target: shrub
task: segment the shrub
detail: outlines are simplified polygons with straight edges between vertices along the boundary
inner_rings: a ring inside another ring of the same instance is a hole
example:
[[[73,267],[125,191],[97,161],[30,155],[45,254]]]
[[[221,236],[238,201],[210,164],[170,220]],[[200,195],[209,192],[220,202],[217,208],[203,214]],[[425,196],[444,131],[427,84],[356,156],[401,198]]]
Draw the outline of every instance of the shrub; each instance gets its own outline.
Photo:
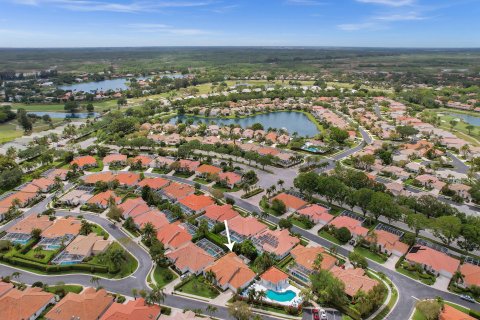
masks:
[[[342,242],[348,242],[352,237],[351,233],[346,227],[342,227],[340,228],[335,230],[335,237],[341,241]]]

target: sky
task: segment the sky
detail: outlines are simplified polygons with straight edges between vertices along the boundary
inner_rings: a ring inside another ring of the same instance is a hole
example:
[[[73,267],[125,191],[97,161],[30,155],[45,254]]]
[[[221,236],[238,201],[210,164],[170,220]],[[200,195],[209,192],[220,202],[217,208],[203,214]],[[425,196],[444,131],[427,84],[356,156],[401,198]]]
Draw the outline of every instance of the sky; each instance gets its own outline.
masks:
[[[480,47],[480,0],[12,0],[11,0],[0,0],[0,47],[125,47],[148,46],[332,46],[355,47]]]

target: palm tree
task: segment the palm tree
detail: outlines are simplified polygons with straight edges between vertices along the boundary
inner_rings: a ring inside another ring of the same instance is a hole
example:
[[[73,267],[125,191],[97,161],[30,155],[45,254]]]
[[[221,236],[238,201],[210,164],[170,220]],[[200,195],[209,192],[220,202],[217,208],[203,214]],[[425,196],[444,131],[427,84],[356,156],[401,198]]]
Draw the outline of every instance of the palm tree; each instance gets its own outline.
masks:
[[[156,236],[156,232],[155,228],[152,223],[146,223],[143,228],[143,235],[145,240],[150,240],[154,237]]]
[[[247,292],[248,300],[249,302],[253,302],[255,300],[257,293],[255,289],[254,288],[250,288]]]
[[[315,270],[319,271],[321,269],[321,265],[323,261],[323,256],[320,252],[315,259],[313,265]]]
[[[16,279],[18,279],[20,277],[21,273],[19,272],[13,272],[10,277]]]
[[[217,307],[212,305],[208,305],[205,310],[208,313],[212,314],[212,315],[216,313],[218,310],[218,308]]]
[[[131,291],[132,295],[136,301],[137,293],[138,295],[138,290],[136,288],[132,288]]]
[[[147,298],[147,302],[150,304],[156,304],[154,303],[161,304],[165,299],[165,294],[162,288],[156,285],[154,285],[151,292],[148,294]]]
[[[277,182],[277,183],[279,186],[279,187],[283,189],[283,184],[284,186],[285,181],[281,179],[280,178]]]
[[[263,299],[267,297],[266,291],[265,290],[261,290],[257,292],[257,298],[260,304],[263,304]]]
[[[97,286],[99,286],[100,278],[96,276],[92,276],[90,280],[90,283],[95,284]]]
[[[208,270],[205,274],[205,278],[211,285],[215,281],[216,277],[215,273],[211,270]]]

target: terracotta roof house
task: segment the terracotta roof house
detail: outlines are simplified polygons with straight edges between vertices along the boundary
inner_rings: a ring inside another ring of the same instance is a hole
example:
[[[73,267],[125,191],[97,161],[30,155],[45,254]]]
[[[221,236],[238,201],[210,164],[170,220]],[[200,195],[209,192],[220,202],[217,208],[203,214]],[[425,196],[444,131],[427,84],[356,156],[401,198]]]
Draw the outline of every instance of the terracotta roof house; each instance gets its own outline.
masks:
[[[275,148],[269,147],[261,147],[256,150],[258,154],[266,156],[267,155],[278,156],[276,155],[280,154],[280,151]]]
[[[113,303],[101,317],[100,320],[156,320],[160,315],[160,306],[156,304],[148,305],[143,298],[137,298],[139,299],[129,301],[123,304],[117,303]]]
[[[92,194],[85,190],[81,190],[75,189],[67,193],[58,199],[57,203],[60,203],[65,204],[71,206],[75,206],[82,205],[88,201],[92,196]]]
[[[200,166],[200,162],[198,161],[194,161],[185,159],[181,159],[180,161],[179,159],[179,171],[193,172]]]
[[[173,163],[176,161],[173,159],[161,156],[160,156],[156,158],[150,164],[151,167],[158,168],[163,168],[168,167]]]
[[[37,187],[40,191],[45,193],[48,192],[54,188],[56,183],[54,179],[44,178],[43,177],[41,178],[35,179],[31,181],[30,185],[33,185]],[[27,190],[23,190],[21,191],[25,191]]]
[[[145,224],[149,223],[153,225],[155,229],[159,229],[169,224],[169,222],[165,215],[157,209],[153,209],[141,214],[137,215],[133,217],[133,220],[135,224],[138,229],[142,229],[143,228]]]
[[[233,189],[235,186],[236,185],[242,181],[242,176],[236,173],[232,172],[223,172],[218,175],[219,181],[221,183],[225,185],[231,189]]]
[[[257,249],[261,252],[268,252],[272,254],[279,260],[280,260],[287,256],[292,249],[300,242],[299,238],[291,236],[288,229],[276,230],[272,230],[268,229],[254,236],[252,240]]]
[[[330,270],[335,277],[342,281],[345,285],[345,292],[348,296],[353,297],[361,290],[366,293],[373,289],[379,282],[370,278],[365,275],[365,271],[361,268],[353,269],[343,269],[339,267],[335,266]]]
[[[169,224],[157,230],[157,239],[162,242],[165,248],[173,250],[178,248],[191,241],[192,237],[184,227],[180,225],[180,220],[171,224]]]
[[[399,236],[384,230],[376,230],[365,239],[371,243],[376,243],[379,250],[390,255],[392,254],[396,256],[400,257],[404,255],[408,252],[409,245],[401,242]]]
[[[45,215],[37,216],[33,214],[28,216],[15,224],[7,230],[8,235],[16,234],[17,235],[22,234],[29,237],[25,242],[30,239],[32,230],[37,229],[41,230],[42,232],[49,228],[53,223],[48,216]],[[13,242],[17,242],[14,239]],[[18,242],[21,243],[22,241]]]
[[[91,233],[86,236],[82,235],[78,235],[65,249],[64,252],[70,255],[74,255],[78,257],[79,262],[83,261],[84,258],[104,252],[108,248],[111,243],[111,240],[104,240],[103,237],[99,236],[94,233]]]
[[[127,161],[127,156],[122,154],[109,154],[103,158],[103,161],[104,165],[125,165]]]
[[[56,169],[52,169],[54,170],[47,172],[49,173],[45,175],[46,178],[54,180],[56,178],[54,177],[58,177],[63,181],[65,181],[67,178],[67,173],[71,170],[67,169],[63,169],[60,168]]]
[[[133,218],[137,216],[147,212],[150,211],[150,207],[147,204],[143,199],[139,197],[140,198],[130,198],[128,199],[123,203],[118,206],[119,209],[122,210],[123,217],[126,218],[130,216]]]
[[[213,199],[209,197],[204,195],[199,195],[191,194],[179,200],[178,202],[182,209],[186,214],[198,214],[205,211],[207,208],[216,203]]]
[[[278,292],[284,291],[289,285],[289,278],[288,274],[287,274],[273,266],[272,266],[260,276],[261,284],[268,289]]]
[[[463,279],[461,284],[465,287],[469,287],[473,285],[480,287],[480,266],[477,266],[469,263],[465,263],[461,265],[459,270],[463,276]]]
[[[153,178],[146,178],[142,180],[138,183],[138,186],[143,188],[144,186],[148,186],[152,189],[154,190],[158,190],[163,188],[170,184],[170,181],[166,179],[160,177],[157,177]]]
[[[118,180],[119,184],[123,186],[131,187],[137,184],[140,179],[140,175],[136,173],[132,172],[119,172],[115,175],[114,179]]]
[[[203,164],[196,168],[195,171],[196,172],[198,176],[202,177],[217,176],[222,172],[222,169],[218,167],[206,164]]]
[[[53,224],[46,229],[42,232],[42,239],[44,238],[49,239],[62,238],[68,235],[72,236],[76,236],[79,234],[81,227],[81,220],[74,217],[66,217],[64,218],[59,218],[54,220]]]
[[[183,274],[188,272],[192,274],[199,275],[204,269],[212,264],[216,260],[204,250],[191,242],[187,242],[187,243],[180,247],[174,250],[167,253],[166,256],[169,261],[174,264],[176,269],[180,271]]]
[[[275,143],[277,142],[277,138],[278,136],[276,132],[270,131],[272,132],[267,133],[265,136],[265,140],[271,142],[271,143]]]
[[[194,187],[190,186],[190,185],[173,182],[166,187],[162,189],[161,188],[160,194],[166,198],[175,201],[177,201],[192,194],[194,194],[195,190]]]
[[[294,259],[296,264],[294,269],[292,269],[292,273],[296,276],[300,276],[301,279],[307,282],[309,281],[309,277],[315,270],[315,261],[320,253],[323,258],[320,267],[324,270],[329,270],[335,266],[337,262],[337,259],[326,252],[324,248],[320,247],[306,247],[302,245],[298,245],[291,250],[290,254]]]
[[[113,297],[110,295],[103,289],[97,291],[93,288],[86,288],[79,294],[70,292],[51,309],[45,316],[45,320],[69,320],[73,319],[92,320],[100,319],[100,318],[113,303]]]
[[[86,184],[94,184],[101,181],[107,183],[114,180],[115,179],[115,175],[111,172],[109,171],[105,171],[107,172],[102,172],[90,174],[85,176],[81,178],[84,182]]]
[[[414,264],[419,264],[427,270],[434,273],[438,275],[442,275],[448,278],[451,278],[460,265],[460,261],[444,253],[425,246],[416,245],[411,248],[409,252],[405,258],[409,263]]]
[[[305,201],[299,198],[289,194],[285,193],[281,193],[271,199],[271,201],[275,200],[275,199],[279,200],[283,202],[287,208],[288,212],[294,212],[299,210],[306,206],[308,203]]]
[[[229,289],[235,292],[239,289],[243,289],[249,285],[255,278],[255,273],[251,270],[248,267],[234,252],[230,252],[219,259],[211,266],[207,267],[204,271],[204,274],[211,270],[215,275],[216,284],[223,290]]]
[[[0,297],[2,296],[11,290],[14,289],[14,285],[12,283],[8,282],[9,283],[1,281],[0,282]]]
[[[447,304],[444,304],[441,312],[438,319],[441,320],[474,320],[477,319],[473,317],[451,306]]]
[[[232,205],[228,204],[222,205],[222,206],[215,204],[212,205],[206,208],[205,213],[203,217],[207,218],[214,224],[221,222],[222,224],[225,220],[229,221],[234,218],[239,216],[239,213],[235,210],[234,210]]]
[[[339,229],[343,227],[347,228],[351,233],[354,238],[360,237],[364,237],[368,234],[368,229],[362,226],[362,222],[356,219],[346,216],[339,216],[330,222],[329,225]]]
[[[92,197],[86,202],[87,204],[96,206],[99,208],[105,209],[109,207],[109,206],[112,200],[114,204],[118,204],[117,205],[121,203],[121,198],[116,195],[114,191],[110,190],[106,190],[108,191],[101,192],[97,194]]]
[[[41,288],[35,287],[30,287],[22,291],[15,289],[10,290],[0,297],[0,319],[16,320],[31,319],[35,319],[51,304],[55,302],[55,297],[52,293],[44,292]]]
[[[334,216],[330,214],[328,209],[324,207],[317,204],[310,204],[297,211],[297,214],[304,216],[305,216],[310,220],[315,223],[317,223],[328,224],[334,217]]]
[[[75,158],[73,161],[71,161],[70,165],[74,165],[75,164],[81,169],[87,168],[90,167],[95,167],[97,166],[97,162],[95,158],[92,156],[83,156]]]
[[[135,164],[140,163],[142,167],[149,167],[151,163],[154,160],[150,157],[145,155],[139,155],[135,157],[128,160],[131,164]]]
[[[251,216],[245,217],[239,215],[239,216],[232,219],[227,222],[229,227],[231,236],[238,239],[238,243],[242,241],[246,238],[249,238],[264,231],[269,228],[266,225],[260,222],[255,218]]]

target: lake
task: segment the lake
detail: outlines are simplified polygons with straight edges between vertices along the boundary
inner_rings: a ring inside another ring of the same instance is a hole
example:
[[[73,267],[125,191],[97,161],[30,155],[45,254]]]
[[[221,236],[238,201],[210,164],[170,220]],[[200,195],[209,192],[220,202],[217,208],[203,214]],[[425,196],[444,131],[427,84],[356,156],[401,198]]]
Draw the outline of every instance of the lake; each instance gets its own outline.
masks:
[[[111,90],[116,91],[121,90],[125,90],[129,88],[127,84],[131,78],[119,78],[100,81],[88,82],[77,83],[63,86],[59,86],[60,89],[68,91],[81,91],[85,92],[104,91]],[[181,78],[185,76],[181,74],[170,74],[168,75],[163,75],[161,76],[172,78]],[[134,77],[138,80],[143,80],[149,77]]]
[[[205,118],[185,115],[173,117],[169,122],[174,124],[180,119],[183,123],[188,119],[193,119],[195,123],[201,122],[206,123],[214,122],[216,124],[222,126],[227,126],[231,124],[239,125],[243,128],[249,127],[255,123],[261,123],[266,131],[269,128],[282,129],[286,129],[291,136],[295,132],[297,132],[299,136],[304,136],[313,137],[319,132],[315,124],[303,113],[299,112],[282,111],[280,112],[271,112],[271,113],[255,115],[243,118],[237,118],[233,119],[225,118]]]
[[[476,126],[480,126],[480,115],[479,117],[471,115],[466,114],[454,113],[449,113],[450,116],[461,119],[467,123]]]
[[[27,111],[28,114],[34,114],[41,117],[44,115],[48,115],[53,119],[67,119],[65,118],[74,119],[82,119],[96,117],[100,114],[95,112],[91,113],[73,113],[53,112],[35,112]]]

